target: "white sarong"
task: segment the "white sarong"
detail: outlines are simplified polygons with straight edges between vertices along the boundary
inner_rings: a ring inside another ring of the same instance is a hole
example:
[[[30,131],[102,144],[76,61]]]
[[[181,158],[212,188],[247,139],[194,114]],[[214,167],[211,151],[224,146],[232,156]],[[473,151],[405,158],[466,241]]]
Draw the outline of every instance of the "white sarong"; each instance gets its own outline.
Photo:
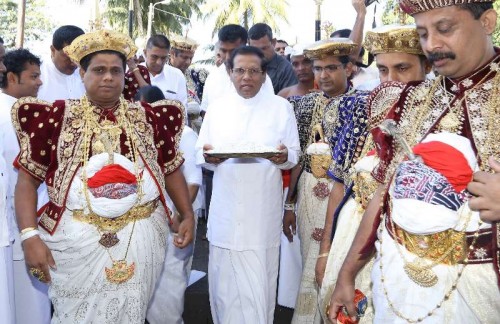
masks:
[[[209,259],[209,269],[208,273],[210,305],[214,324],[273,324],[274,315],[279,257],[279,247],[260,250],[237,251],[218,247],[210,244]]]
[[[81,190],[80,169],[75,176],[68,196],[67,209],[63,214],[57,229],[52,236],[45,232],[42,238],[52,252],[57,268],[50,271],[52,282],[49,288],[49,295],[54,307],[52,323],[144,323],[148,304],[151,297],[165,257],[166,235],[168,229],[164,207],[161,205],[147,218],[131,222],[117,233],[119,243],[108,249],[99,244],[101,234],[96,226],[78,221],[73,218],[71,210],[86,207],[85,199]],[[118,284],[106,280],[105,268],[111,269],[113,261],[125,259],[128,266],[135,264],[135,273],[128,281]],[[102,204],[112,204],[109,209],[117,213],[126,205],[130,204],[130,197],[120,199],[92,198],[92,207],[104,212],[106,208]],[[158,196],[158,192],[150,173],[144,168],[143,177],[144,196],[139,204],[143,204]],[[89,160],[88,171],[89,177],[99,169],[96,165],[103,165],[103,160],[108,154],[94,156]],[[132,162],[120,155],[115,154],[114,162],[134,173]],[[101,204],[98,209],[96,204]]]

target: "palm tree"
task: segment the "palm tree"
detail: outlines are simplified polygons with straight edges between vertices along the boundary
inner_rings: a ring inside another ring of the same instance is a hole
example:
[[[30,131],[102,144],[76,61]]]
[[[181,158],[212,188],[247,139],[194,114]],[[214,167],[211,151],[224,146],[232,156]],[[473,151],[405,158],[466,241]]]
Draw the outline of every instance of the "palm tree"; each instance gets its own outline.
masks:
[[[286,0],[207,0],[201,8],[203,18],[205,21],[215,16],[215,25],[213,29],[212,36],[223,26],[230,23],[240,24],[247,29],[256,22],[265,22],[275,31],[279,31],[278,21],[281,20],[287,23],[286,10],[288,3]]]
[[[200,15],[201,13],[198,6],[204,0],[173,0],[168,4],[155,7],[152,29],[153,29],[153,34],[158,33],[168,34],[171,33],[182,33],[183,26],[189,25],[188,20],[180,17],[185,17],[189,19],[195,14]],[[126,33],[127,29],[128,10],[129,6],[129,0],[107,0],[107,8],[103,15],[113,27]],[[134,36],[144,36],[146,33],[149,4],[157,2],[161,0],[134,0]]]

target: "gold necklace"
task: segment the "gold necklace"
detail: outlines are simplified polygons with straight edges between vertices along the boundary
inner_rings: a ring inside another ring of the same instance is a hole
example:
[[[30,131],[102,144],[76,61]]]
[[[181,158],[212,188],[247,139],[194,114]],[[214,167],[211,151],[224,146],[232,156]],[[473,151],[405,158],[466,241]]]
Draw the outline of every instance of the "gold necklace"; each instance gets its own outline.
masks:
[[[383,264],[383,248],[382,250],[383,242],[383,227],[385,223],[385,216],[382,212],[380,216],[382,220],[380,228],[378,232],[379,233],[380,249],[379,254],[380,258],[379,267],[381,275],[381,283],[385,297],[389,306],[395,315],[404,320],[410,323],[418,323],[429,317],[433,316],[436,310],[442,307],[443,303],[449,299],[456,288],[464,270],[469,261],[469,255],[473,250],[479,236],[480,228],[482,224],[481,220],[478,221],[478,228],[471,243],[468,248],[468,251],[462,265],[458,271],[457,276],[448,290],[444,295],[441,301],[437,303],[435,307],[424,316],[416,319],[413,319],[406,316],[396,308],[394,304],[389,297],[387,289],[385,285],[386,280],[384,275]],[[382,208],[384,203],[385,194],[382,194],[381,203]],[[470,214],[473,212],[469,211]],[[470,215],[469,216],[469,222],[470,220]]]
[[[498,143],[500,143],[500,128],[498,125],[498,121],[500,118],[500,69],[497,65],[498,70],[492,82],[493,84],[492,86],[493,92],[487,104],[488,121],[487,126],[487,130],[488,134],[484,148],[478,146],[478,151],[483,165],[483,169],[491,172],[491,169],[486,161],[488,160],[489,156],[498,156]]]
[[[85,95],[81,101],[83,112],[84,125],[83,148],[83,164],[81,178],[83,186],[83,190],[88,210],[93,213],[88,192],[88,177],[86,172],[87,166],[90,156],[90,144],[94,133],[99,134],[103,131],[112,131],[119,135],[122,128],[125,128],[126,134],[126,143],[129,143],[130,152],[132,151],[134,167],[137,185],[137,198],[134,207],[138,206],[143,196],[142,181],[138,165],[139,155],[136,143],[137,138],[133,132],[133,128],[127,117],[128,104],[121,96],[120,103],[117,119],[117,123],[112,125],[107,123],[100,125],[98,120],[99,118],[94,112],[94,108]],[[107,280],[114,283],[122,283],[127,281],[134,275],[135,269],[135,262],[128,266],[126,260],[132,237],[135,226],[134,220],[128,243],[124,258],[114,261],[108,249],[118,243],[118,239],[116,233],[104,233],[100,241],[109,255],[112,262],[111,269],[105,268],[105,272]],[[109,152],[110,156],[115,155],[111,147]]]
[[[438,93],[438,87],[444,84],[445,78],[441,75],[434,80],[431,85],[429,90],[424,93],[425,89],[416,88],[414,93],[406,99],[398,126],[400,132],[411,146],[417,144],[427,133],[433,127],[432,120],[439,120],[438,129],[444,130],[448,127],[457,125],[456,120],[460,117],[451,115],[447,118],[442,116],[447,112],[446,108],[440,113],[432,114],[433,109],[443,103],[445,93],[448,106],[448,114],[451,110],[450,103],[448,99],[446,89],[443,85],[443,94]],[[500,81],[496,78],[500,78],[498,63],[494,62],[490,66],[490,71],[487,72],[484,77],[472,86],[463,96],[455,106],[463,117],[463,111],[462,105],[468,96],[468,92],[473,90],[485,83],[487,79],[493,73],[497,73],[493,81],[494,85],[495,96],[491,96],[488,103],[490,116],[487,127],[494,136],[494,140],[489,140],[489,146],[496,145],[500,140],[500,131],[496,124],[497,120],[493,116],[498,116],[498,112],[495,113],[495,108],[500,104],[499,91]],[[387,168],[385,182],[389,181],[395,169],[399,163],[405,156],[402,150],[394,148],[394,155]],[[488,156],[483,153],[481,155],[481,161],[487,161]],[[464,117],[460,125],[456,130],[458,131],[462,130]],[[497,154],[492,150],[490,154]]]
[[[409,262],[404,255],[400,246],[395,238],[395,245],[404,263],[404,270],[410,279],[417,284],[423,287],[432,287],[437,283],[438,279],[437,275],[431,270],[432,268],[440,263],[451,254],[455,250],[456,244],[460,240],[452,241],[448,249],[437,259],[430,263],[425,260],[425,253],[416,257],[413,261]],[[457,232],[464,233],[471,219],[472,212],[469,212],[466,220],[462,229]],[[391,228],[396,231],[396,227],[392,217],[388,217],[391,224]],[[389,209],[392,213],[392,200],[389,195]],[[402,247],[406,248],[404,240],[401,240]],[[461,215],[459,215],[459,223],[461,219]],[[395,231],[394,237],[398,237]]]
[[[439,124],[440,128],[451,133],[458,133],[461,131],[464,119],[462,105],[462,103],[465,98],[465,96],[458,100],[458,103],[452,105],[451,102],[454,100],[450,98],[449,99],[445,84],[445,78],[442,78],[442,91],[448,107],[448,112],[441,120]],[[457,110],[457,112],[454,111]]]
[[[135,262],[133,262],[128,266],[126,260],[128,253],[129,249],[136,222],[135,220],[134,220],[124,258],[120,260],[114,260],[110,253],[108,247],[106,250],[112,262],[112,266],[110,269],[105,266],[105,272],[107,280],[114,283],[119,284],[127,281],[134,275],[135,269]]]

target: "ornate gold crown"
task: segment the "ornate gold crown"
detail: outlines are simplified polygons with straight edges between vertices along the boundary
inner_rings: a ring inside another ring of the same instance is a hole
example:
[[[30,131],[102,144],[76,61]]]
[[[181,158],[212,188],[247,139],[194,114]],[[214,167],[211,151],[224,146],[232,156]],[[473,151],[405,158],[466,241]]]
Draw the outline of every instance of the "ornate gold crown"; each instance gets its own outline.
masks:
[[[179,50],[191,52],[195,52],[198,46],[198,44],[193,40],[187,37],[179,36],[178,35],[174,35],[170,40],[171,44],[171,48],[174,48]]]
[[[408,14],[413,15],[422,12],[434,9],[448,6],[465,4],[474,3],[491,3],[496,0],[399,0],[399,4],[402,10]]]
[[[394,53],[392,52],[405,53],[419,55],[424,55],[423,51],[419,42],[419,36],[414,25],[389,25],[367,32],[365,38],[364,46],[368,51],[374,55],[385,53]]]
[[[124,55],[128,60],[134,56],[137,50],[137,48],[132,40],[129,36],[118,32],[106,30],[99,30],[97,31],[84,34],[74,39],[72,43],[63,49],[66,54],[74,61],[78,63],[86,56],[99,51],[110,50],[118,52]]]
[[[308,58],[312,60],[322,59],[329,56],[347,56],[352,55],[357,47],[358,46],[349,39],[345,38],[329,38],[331,39],[323,40],[319,41],[304,49],[304,55]]]

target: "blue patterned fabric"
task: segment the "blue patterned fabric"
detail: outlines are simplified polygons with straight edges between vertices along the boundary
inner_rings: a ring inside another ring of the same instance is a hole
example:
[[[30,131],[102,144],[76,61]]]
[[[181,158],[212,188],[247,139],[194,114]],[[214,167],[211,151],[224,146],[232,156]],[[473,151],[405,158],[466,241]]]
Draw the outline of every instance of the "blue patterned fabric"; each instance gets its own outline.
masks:
[[[325,137],[331,147],[333,161],[327,174],[336,181],[344,184],[347,179],[349,170],[359,156],[360,152],[357,152],[358,142],[362,135],[366,135],[367,131],[368,116],[367,101],[369,94],[367,91],[358,91],[352,90],[343,95],[333,98],[325,108],[323,118],[322,124]]]
[[[322,110],[320,100],[330,100],[321,92],[315,92],[302,96],[293,96],[286,98],[293,106],[296,118],[298,129],[300,144],[302,153],[301,158],[302,166],[306,172],[311,173],[310,162],[310,156],[305,153],[308,145],[310,144],[313,116],[315,109]]]
[[[428,203],[435,205],[442,205],[452,210],[456,211],[464,204],[467,199],[465,191],[457,193],[453,187],[444,176],[435,170],[427,166],[423,163],[415,161],[404,161],[398,167],[396,171],[394,194],[394,199],[413,199]]]
[[[189,90],[193,91],[196,93],[197,99],[201,102],[203,95],[204,87],[206,79],[208,75],[208,71],[205,69],[200,69],[188,68],[185,75],[186,77]]]

